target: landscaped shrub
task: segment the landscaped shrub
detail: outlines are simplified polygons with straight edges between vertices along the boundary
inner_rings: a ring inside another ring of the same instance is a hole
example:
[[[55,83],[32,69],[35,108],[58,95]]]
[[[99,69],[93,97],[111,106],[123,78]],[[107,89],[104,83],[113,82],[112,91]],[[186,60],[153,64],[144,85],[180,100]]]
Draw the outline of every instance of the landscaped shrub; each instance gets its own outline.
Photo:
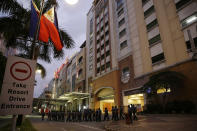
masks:
[[[159,104],[147,104],[146,107],[146,111],[144,112],[149,113],[162,113],[162,106]]]
[[[180,101],[174,100],[176,101],[169,102],[166,104],[166,108],[165,109],[166,113],[192,113],[193,110],[194,112],[195,108],[195,104],[191,101]]]

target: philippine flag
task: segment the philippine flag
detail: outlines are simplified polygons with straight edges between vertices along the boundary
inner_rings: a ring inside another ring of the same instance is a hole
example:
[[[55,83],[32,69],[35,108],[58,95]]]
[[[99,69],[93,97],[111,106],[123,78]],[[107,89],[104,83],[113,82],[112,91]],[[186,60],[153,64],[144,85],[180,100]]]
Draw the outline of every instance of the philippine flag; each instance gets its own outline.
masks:
[[[49,40],[49,38],[50,38],[54,45],[57,50],[60,51],[63,47],[60,37],[58,29],[57,18],[55,10],[55,8],[53,7],[43,15],[41,17],[40,26],[39,35],[38,39],[41,41],[45,42],[46,44]],[[35,6],[32,1],[32,17],[34,17],[34,13],[37,12],[38,12],[39,15],[39,12],[37,11],[36,10]],[[31,37],[31,32],[33,32],[33,30],[35,35],[35,26],[37,24],[31,24],[30,35]],[[36,23],[34,22],[38,21],[38,14],[37,16],[37,21],[36,19],[32,20],[31,18],[31,23]]]

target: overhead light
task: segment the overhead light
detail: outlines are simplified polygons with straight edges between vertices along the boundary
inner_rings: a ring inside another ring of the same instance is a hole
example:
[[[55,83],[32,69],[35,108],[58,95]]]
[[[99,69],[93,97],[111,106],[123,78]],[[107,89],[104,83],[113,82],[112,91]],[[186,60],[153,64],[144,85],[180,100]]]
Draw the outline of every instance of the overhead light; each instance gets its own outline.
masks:
[[[193,16],[189,18],[186,20],[187,25],[188,24],[194,22],[196,19],[197,21],[197,17],[195,16]]]
[[[37,68],[36,73],[37,73],[41,74],[42,70],[38,69]]]

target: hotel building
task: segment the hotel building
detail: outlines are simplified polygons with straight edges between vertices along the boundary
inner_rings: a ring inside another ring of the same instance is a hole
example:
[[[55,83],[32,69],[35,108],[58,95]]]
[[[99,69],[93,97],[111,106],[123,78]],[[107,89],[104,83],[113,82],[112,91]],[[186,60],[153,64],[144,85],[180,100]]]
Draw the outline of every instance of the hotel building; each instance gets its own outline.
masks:
[[[86,55],[87,59],[86,72],[86,80],[88,88],[91,94],[90,97],[90,108],[101,108],[102,110],[106,107],[110,110],[112,105],[121,106],[121,105],[126,106],[129,104],[138,104],[139,110],[143,110],[144,105],[148,102],[145,94],[142,92],[141,87],[148,81],[150,76],[162,71],[175,71],[183,74],[187,77],[184,81],[184,88],[173,90],[171,94],[170,100],[190,100],[197,104],[197,96],[195,92],[197,91],[197,82],[195,76],[197,76],[196,49],[197,45],[197,2],[194,0],[94,0],[93,4],[87,15],[87,31],[86,42],[87,51]]]

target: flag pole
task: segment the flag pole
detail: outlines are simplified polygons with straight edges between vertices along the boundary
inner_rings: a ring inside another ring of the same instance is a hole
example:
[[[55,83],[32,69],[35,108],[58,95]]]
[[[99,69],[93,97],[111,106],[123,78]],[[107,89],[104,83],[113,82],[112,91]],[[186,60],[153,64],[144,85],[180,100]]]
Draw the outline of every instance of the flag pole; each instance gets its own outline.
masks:
[[[40,26],[41,17],[43,12],[44,2],[44,0],[41,0],[41,4],[39,17],[36,27],[36,31],[34,37],[34,38],[32,45],[33,50],[32,48],[33,51],[32,54],[32,58],[34,61],[36,57],[35,54],[36,56],[35,51],[35,44],[38,38]]]

